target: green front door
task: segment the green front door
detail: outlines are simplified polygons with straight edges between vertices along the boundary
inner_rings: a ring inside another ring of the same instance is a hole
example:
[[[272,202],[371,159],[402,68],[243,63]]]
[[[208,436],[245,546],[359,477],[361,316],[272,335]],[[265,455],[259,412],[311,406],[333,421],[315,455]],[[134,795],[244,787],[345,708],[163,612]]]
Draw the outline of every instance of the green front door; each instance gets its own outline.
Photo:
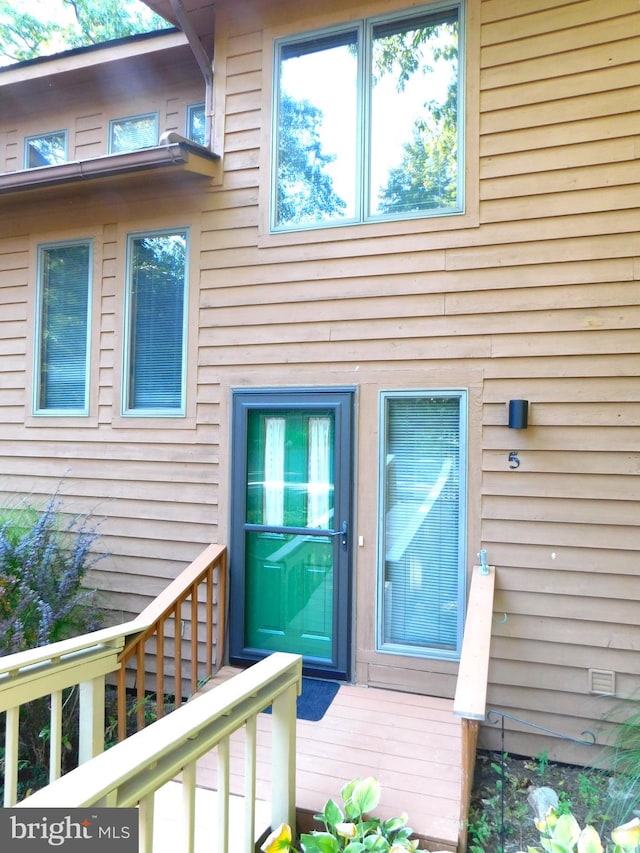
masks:
[[[231,657],[238,661],[255,660],[275,650],[302,654],[307,672],[314,671],[346,677],[349,636],[348,618],[350,545],[351,429],[352,391],[254,392],[234,394],[232,533],[231,538]]]

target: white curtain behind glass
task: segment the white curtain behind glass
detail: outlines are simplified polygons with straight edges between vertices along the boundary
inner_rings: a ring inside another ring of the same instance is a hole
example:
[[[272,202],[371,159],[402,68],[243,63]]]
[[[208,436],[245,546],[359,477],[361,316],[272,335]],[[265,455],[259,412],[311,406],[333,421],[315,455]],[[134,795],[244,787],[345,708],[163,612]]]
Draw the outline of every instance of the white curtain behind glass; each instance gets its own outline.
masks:
[[[266,417],[265,422],[265,448],[264,471],[263,512],[263,523],[268,526],[282,526],[284,522],[284,461],[285,439],[285,419],[277,417]]]
[[[330,455],[331,419],[327,417],[311,417],[309,421],[308,474],[307,526],[315,528],[330,528],[331,520],[329,516],[330,502]]]

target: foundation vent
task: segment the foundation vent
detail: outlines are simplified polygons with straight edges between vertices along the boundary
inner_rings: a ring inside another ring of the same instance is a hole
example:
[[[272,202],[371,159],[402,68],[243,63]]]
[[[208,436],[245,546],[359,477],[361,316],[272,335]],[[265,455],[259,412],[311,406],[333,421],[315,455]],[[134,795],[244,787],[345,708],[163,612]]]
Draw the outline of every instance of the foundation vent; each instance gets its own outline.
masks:
[[[600,695],[615,695],[615,672],[607,670],[595,669],[588,669],[588,685],[589,693]]]

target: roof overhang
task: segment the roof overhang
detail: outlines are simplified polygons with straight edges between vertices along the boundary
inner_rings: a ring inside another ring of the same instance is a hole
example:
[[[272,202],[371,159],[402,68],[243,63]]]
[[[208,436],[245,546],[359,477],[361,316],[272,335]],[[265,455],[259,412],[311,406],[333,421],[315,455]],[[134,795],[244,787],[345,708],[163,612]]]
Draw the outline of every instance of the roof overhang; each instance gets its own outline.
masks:
[[[46,55],[0,68],[0,96],[8,89],[33,86],[46,84],[52,76],[62,76],[65,81],[76,78],[83,81],[89,73],[104,75],[106,69],[113,65],[120,65],[153,68],[167,63],[167,52],[188,46],[185,34],[175,30],[163,30],[73,49],[51,55]]]
[[[214,0],[141,0],[145,5],[176,27],[181,28],[180,18],[184,15],[188,18],[195,31],[207,44],[214,28],[214,12],[215,4]]]
[[[220,157],[207,149],[173,133],[168,133],[160,145],[131,152],[107,155],[90,159],[0,174],[0,195],[5,195],[45,189],[52,187],[108,178],[123,178],[144,172],[185,172],[209,178],[215,177],[217,165]]]

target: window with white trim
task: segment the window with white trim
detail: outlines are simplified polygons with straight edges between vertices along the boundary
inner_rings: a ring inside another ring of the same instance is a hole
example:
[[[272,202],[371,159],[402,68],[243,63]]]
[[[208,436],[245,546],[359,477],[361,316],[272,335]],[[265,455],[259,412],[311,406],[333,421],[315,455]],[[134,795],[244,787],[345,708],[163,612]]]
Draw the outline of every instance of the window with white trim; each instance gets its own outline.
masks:
[[[26,137],[25,142],[24,164],[26,169],[52,165],[58,165],[67,162],[67,131],[59,131]]]
[[[150,113],[144,115],[129,117],[110,121],[109,130],[109,154],[124,153],[158,145],[158,113]]]
[[[88,414],[88,394],[92,245],[90,240],[56,244],[41,245],[38,250],[37,294],[34,413],[40,415],[76,415],[83,416]]]
[[[123,413],[129,415],[184,416],[188,295],[188,229],[179,229],[129,235],[127,250],[127,287],[126,291]]]
[[[457,660],[461,644],[466,582],[465,559],[466,495],[466,391],[413,392],[383,392],[381,396],[380,529],[379,544],[378,649],[392,653]]]
[[[436,4],[354,22],[325,31],[276,42],[272,207],[272,230],[287,230],[370,221],[463,213],[462,72],[462,4]]]

